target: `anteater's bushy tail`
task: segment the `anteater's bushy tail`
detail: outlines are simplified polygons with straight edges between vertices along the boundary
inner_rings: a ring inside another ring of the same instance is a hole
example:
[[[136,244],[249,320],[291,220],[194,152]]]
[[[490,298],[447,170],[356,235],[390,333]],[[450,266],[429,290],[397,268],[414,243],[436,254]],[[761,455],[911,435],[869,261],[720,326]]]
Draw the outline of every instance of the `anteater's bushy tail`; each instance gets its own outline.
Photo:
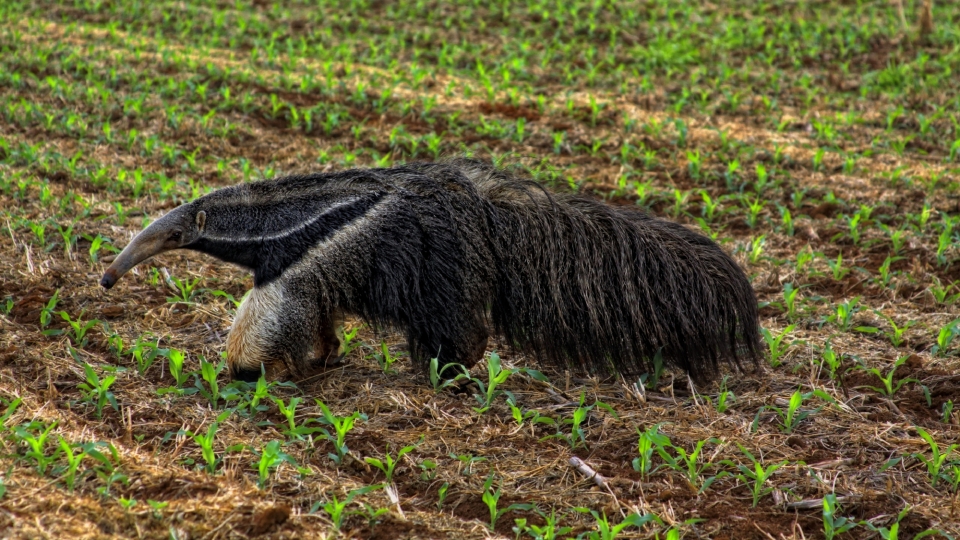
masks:
[[[665,366],[681,368],[700,382],[716,374],[723,361],[738,367],[756,363],[762,357],[756,296],[743,270],[715,242],[676,223],[654,218],[632,208],[613,206],[574,195],[552,194],[533,182],[520,180],[487,164],[463,159],[453,162],[472,180],[488,204],[487,216],[495,264],[491,311],[493,327],[513,346],[531,353],[542,363],[579,372],[633,375],[652,370],[654,357],[660,352]]]

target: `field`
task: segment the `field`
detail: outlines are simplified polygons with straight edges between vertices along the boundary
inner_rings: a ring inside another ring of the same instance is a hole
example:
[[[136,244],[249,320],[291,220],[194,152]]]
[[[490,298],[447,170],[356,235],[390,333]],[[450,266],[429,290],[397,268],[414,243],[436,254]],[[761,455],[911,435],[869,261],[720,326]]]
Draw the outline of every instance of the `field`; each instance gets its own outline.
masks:
[[[960,282],[960,7],[942,0],[926,13],[919,0],[839,2],[552,2],[249,2],[7,0],[0,10],[0,538],[668,538],[952,538],[960,529]],[[710,234],[743,265],[757,291],[768,356],[762,368],[694,387],[683,374],[659,370],[638,380],[603,380],[543,369],[547,381],[536,380],[535,362],[496,342],[463,392],[419,377],[409,364],[400,335],[347,318],[343,323],[345,362],[304,381],[252,385],[230,382],[221,362],[225,336],[251,276],[196,253],[173,252],[143,265],[108,292],[97,286],[107,261],[149,221],[211,189],[284,174],[379,166],[460,155],[492,159],[551,188],[645,209]],[[575,456],[603,477],[592,479],[568,463]]]

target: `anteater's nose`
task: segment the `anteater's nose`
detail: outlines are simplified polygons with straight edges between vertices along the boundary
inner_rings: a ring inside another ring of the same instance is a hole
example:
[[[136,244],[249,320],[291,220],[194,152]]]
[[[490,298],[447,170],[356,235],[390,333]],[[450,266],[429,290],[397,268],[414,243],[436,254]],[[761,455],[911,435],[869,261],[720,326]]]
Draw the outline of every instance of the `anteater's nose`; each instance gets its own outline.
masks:
[[[233,380],[238,380],[250,383],[256,383],[259,379],[261,375],[261,369],[242,368],[238,366],[233,366],[230,371]]]
[[[112,288],[116,284],[117,279],[113,271],[109,270],[103,275],[100,281],[100,285],[106,289]]]

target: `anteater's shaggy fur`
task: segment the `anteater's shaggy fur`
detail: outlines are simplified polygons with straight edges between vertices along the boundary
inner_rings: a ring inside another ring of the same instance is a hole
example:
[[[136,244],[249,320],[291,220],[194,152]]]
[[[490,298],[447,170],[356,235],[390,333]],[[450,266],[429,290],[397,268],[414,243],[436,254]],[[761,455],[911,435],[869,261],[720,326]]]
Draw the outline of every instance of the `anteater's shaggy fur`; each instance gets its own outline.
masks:
[[[737,366],[754,363],[761,357],[756,296],[741,267],[713,241],[676,223],[655,218],[633,208],[613,206],[580,196],[555,193],[482,162],[462,159],[439,163],[414,163],[387,169],[365,169],[276,179],[221,189],[174,210],[143,231],[109,269],[102,282],[108,287],[140,260],[168,249],[191,248],[252,269],[256,288],[240,309],[228,342],[228,357],[235,377],[258,377],[261,363],[280,361],[293,373],[306,373],[311,359],[327,356],[337,348],[331,325],[338,313],[351,313],[374,325],[397,328],[406,334],[413,363],[424,373],[432,357],[471,366],[483,355],[489,329],[503,338],[503,343],[533,356],[543,364],[583,373],[635,375],[652,369],[651,361],[659,351],[666,366],[681,368],[700,381],[714,375],[724,360]]]

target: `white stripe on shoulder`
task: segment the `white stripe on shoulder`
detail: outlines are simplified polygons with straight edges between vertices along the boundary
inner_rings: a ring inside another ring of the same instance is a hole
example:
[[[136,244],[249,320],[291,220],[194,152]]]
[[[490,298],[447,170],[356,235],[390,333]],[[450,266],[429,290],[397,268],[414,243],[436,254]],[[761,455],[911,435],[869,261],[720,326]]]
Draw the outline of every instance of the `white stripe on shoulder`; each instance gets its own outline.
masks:
[[[359,198],[355,198],[335,203],[310,219],[281,231],[264,235],[250,236],[236,236],[226,237],[204,234],[203,238],[218,242],[237,243],[255,241],[260,241],[277,240],[298,232],[314,224],[325,216],[338,209],[353,204],[359,200]]]

